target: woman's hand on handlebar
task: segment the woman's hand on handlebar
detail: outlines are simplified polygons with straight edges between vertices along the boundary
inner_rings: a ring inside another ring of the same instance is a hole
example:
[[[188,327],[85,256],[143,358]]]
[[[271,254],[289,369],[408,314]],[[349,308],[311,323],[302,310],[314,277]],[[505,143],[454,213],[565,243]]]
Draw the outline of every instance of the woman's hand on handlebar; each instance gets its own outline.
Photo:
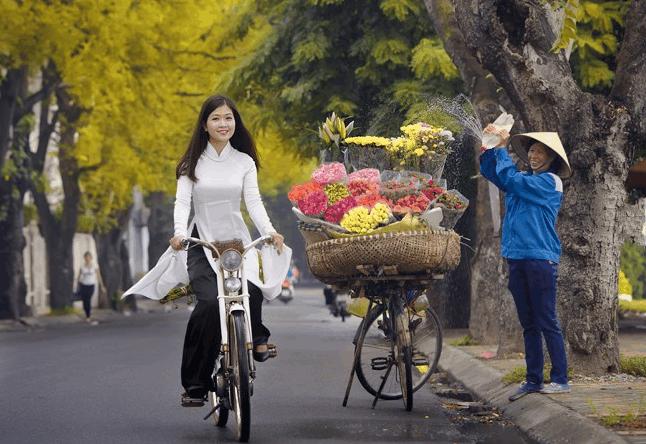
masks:
[[[178,236],[175,236],[169,240],[169,243],[174,250],[181,250],[183,247],[182,242],[185,238],[185,237],[181,235],[176,235]]]
[[[273,233],[267,233],[272,237],[273,241],[273,245],[275,246],[279,253],[283,253],[284,241],[284,237],[280,234],[276,232],[271,232]]]

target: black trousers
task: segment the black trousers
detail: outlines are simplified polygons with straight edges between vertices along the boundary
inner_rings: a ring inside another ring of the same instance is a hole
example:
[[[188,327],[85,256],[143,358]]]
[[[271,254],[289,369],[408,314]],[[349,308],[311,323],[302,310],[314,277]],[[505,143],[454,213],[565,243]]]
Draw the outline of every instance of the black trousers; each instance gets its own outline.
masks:
[[[210,265],[202,247],[196,247],[188,250],[188,271],[191,286],[198,300],[188,322],[184,343],[181,370],[182,385],[191,396],[198,397],[205,395],[211,385],[211,379],[221,342],[219,307],[217,299],[217,277]],[[250,300],[250,310],[251,326],[254,344],[266,343],[271,333],[262,323],[262,303],[263,297],[259,288],[248,281]],[[193,230],[192,237],[198,237],[197,230]]]
[[[90,285],[78,284],[78,290],[83,303],[83,308],[87,318],[89,318],[91,314],[91,299],[94,293],[95,285]]]

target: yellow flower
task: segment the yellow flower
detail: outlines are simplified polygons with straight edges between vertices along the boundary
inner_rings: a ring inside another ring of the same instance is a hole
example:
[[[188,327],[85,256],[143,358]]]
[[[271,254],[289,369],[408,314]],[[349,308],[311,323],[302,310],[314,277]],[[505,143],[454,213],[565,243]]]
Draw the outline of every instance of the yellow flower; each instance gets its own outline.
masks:
[[[384,137],[370,136],[362,136],[358,137],[350,137],[345,139],[345,143],[350,144],[361,146],[369,146],[388,147],[390,144],[390,139]]]
[[[414,150],[414,154],[416,154],[418,156],[422,156],[424,153],[425,152],[424,149],[420,148],[418,148]]]

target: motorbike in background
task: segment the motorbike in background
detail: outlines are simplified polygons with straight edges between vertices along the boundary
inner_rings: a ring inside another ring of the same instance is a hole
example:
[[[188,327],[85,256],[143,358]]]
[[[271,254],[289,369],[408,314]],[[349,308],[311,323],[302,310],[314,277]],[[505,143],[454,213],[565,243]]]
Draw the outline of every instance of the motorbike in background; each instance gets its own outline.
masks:
[[[349,296],[347,292],[340,292],[331,286],[327,284],[324,289],[324,295],[326,304],[329,308],[330,312],[335,318],[340,316],[342,321],[345,322],[346,317],[350,315],[348,310]]]
[[[294,291],[294,287],[291,279],[287,278],[283,282],[280,294],[276,298],[285,304],[288,304],[293,298]]]

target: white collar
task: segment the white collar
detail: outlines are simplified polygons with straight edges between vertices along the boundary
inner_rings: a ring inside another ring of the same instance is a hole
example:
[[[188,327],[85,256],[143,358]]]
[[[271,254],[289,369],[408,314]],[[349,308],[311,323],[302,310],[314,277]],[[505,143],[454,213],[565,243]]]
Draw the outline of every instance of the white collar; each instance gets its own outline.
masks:
[[[219,155],[213,146],[209,141],[205,150],[204,149],[204,154],[210,159],[217,162],[222,162],[227,160],[230,156],[234,149],[230,143],[231,142],[227,142],[227,143]]]

